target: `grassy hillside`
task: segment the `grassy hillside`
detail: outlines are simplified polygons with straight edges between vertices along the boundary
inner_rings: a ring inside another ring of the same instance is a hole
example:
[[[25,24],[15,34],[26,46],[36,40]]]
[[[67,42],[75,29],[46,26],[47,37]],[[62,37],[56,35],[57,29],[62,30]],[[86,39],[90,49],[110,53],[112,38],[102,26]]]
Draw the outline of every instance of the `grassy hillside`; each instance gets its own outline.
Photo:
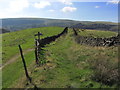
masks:
[[[55,35],[61,32],[62,32],[63,28],[53,27],[46,27],[48,28],[42,27],[44,28],[38,28],[30,29],[19,31],[14,32],[10,33],[6,33],[2,35],[3,46],[2,50],[3,48],[3,53],[2,51],[3,57],[3,63],[5,63],[9,58],[13,56],[17,53],[18,53],[18,45],[20,44],[22,45],[24,50],[30,48],[34,48],[34,39],[35,39],[34,35],[37,34],[38,31],[42,33],[43,35],[40,37],[43,38],[49,36]],[[12,54],[11,52],[12,50]]]
[[[78,32],[80,36],[92,36],[97,38],[98,37],[106,38],[110,37],[117,36],[117,33],[115,32],[107,31],[93,30],[87,30],[81,31],[81,29],[79,29],[79,32]]]
[[[29,28],[33,28],[44,27],[54,26],[63,27],[70,26],[78,23],[78,21],[70,20],[66,20],[54,19],[40,18],[10,18],[6,19],[2,19],[2,27],[7,29],[11,31],[11,32],[14,31],[21,30]]]
[[[101,23],[103,22],[99,23],[101,22],[97,23],[99,22],[91,22],[87,23],[79,23],[72,26],[70,27],[74,28],[85,29],[100,30],[109,31],[113,31],[118,32],[118,28],[117,24],[115,24],[117,25],[113,24],[109,23],[111,24],[105,23]]]
[[[13,57],[15,57],[19,55],[19,51],[18,46],[19,44],[22,45],[24,51],[29,50],[27,49],[33,48],[35,47],[34,42],[34,37],[35,39],[34,34],[35,34],[39,31],[40,32],[44,35],[40,37],[43,38],[44,38],[48,36],[52,36],[57,34],[61,32],[62,32],[63,28],[55,27],[48,27],[46,28],[37,28],[24,30],[10,33],[7,33],[3,34],[3,36],[2,41],[3,39],[2,43],[3,42],[2,46],[3,44],[2,53],[3,57],[2,58],[3,65],[8,62],[9,62],[9,60]],[[7,65],[4,69],[3,67],[3,88],[5,85],[5,88],[7,84],[9,86],[21,75],[22,75],[23,68],[21,67],[23,67],[22,63],[21,62],[20,57],[18,57],[13,64],[11,64]],[[28,53],[27,54],[30,59],[31,57],[31,63],[29,59],[28,60],[29,64],[31,64],[34,60],[34,51],[32,52],[31,51]],[[13,78],[9,78],[11,77],[10,75],[13,71],[15,76]],[[32,55],[29,56],[29,53],[32,54]],[[21,64],[17,65],[19,63],[21,63]]]
[[[98,64],[105,65],[108,63],[110,64],[105,68],[109,69],[114,67],[113,64],[116,65],[118,59],[117,52],[118,54],[117,47],[93,47],[85,45],[82,45],[78,44],[74,41],[73,32],[70,28],[68,34],[63,36],[59,38],[55,41],[43,48],[42,53],[41,59],[43,59],[47,61],[48,62],[44,65],[39,67],[35,67],[35,61],[34,52],[32,51],[25,53],[25,58],[30,76],[31,78],[32,76],[32,82],[39,88],[97,88],[104,87],[102,88],[112,87],[116,87],[116,82],[115,82],[111,85],[107,84],[103,82],[106,78],[110,79],[108,77],[101,79],[103,81],[96,81],[97,75],[98,77],[103,69],[102,77],[103,76],[107,73],[109,72],[105,71],[104,66],[99,72],[99,66]],[[6,54],[3,54],[3,63],[7,63],[10,59],[12,57],[18,53],[18,49],[17,45],[21,43],[23,50],[26,50],[30,48],[34,48],[34,37],[33,35],[39,31],[45,34],[41,37],[43,38],[47,36],[51,36],[60,33],[63,29],[64,28],[56,27],[46,27],[44,28],[38,28],[19,31],[16,32],[3,34],[3,52]],[[10,64],[9,64],[3,68],[3,87],[6,88],[13,87],[11,88],[26,87],[24,88],[34,87],[33,85],[28,83],[25,76],[23,67],[22,62],[20,57],[18,57],[15,61]],[[85,35],[90,35],[92,32],[92,35],[102,37],[107,37],[114,36],[117,34],[113,32],[100,31],[98,32],[91,30],[90,31],[86,31],[78,34]],[[96,64],[97,60],[99,63]]]

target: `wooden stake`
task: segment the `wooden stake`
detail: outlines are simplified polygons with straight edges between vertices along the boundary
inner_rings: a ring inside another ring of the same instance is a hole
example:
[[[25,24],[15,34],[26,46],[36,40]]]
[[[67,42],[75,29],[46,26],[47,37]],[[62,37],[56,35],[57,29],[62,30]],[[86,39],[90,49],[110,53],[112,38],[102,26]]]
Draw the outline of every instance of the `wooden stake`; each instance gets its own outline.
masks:
[[[40,54],[39,56],[40,52],[40,47],[41,49],[40,44],[40,35],[42,35],[42,33],[39,32],[33,36],[38,36],[38,39],[35,39],[35,46],[36,44],[35,49],[35,54],[36,60],[36,64],[39,64]]]
[[[38,41],[40,41],[40,32],[38,32]]]
[[[35,52],[36,64],[39,64],[38,55],[37,51],[38,47],[37,44],[37,40],[35,38]]]
[[[31,78],[29,77],[27,69],[25,60],[23,54],[21,46],[19,44],[19,48],[22,60],[24,67],[25,73],[27,78],[30,82],[31,84]]]

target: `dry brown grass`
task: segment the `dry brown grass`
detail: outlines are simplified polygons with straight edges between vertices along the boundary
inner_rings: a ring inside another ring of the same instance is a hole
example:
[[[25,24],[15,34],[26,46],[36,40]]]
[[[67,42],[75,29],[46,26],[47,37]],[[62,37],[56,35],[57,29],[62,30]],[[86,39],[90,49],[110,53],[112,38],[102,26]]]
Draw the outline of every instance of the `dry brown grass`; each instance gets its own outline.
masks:
[[[114,62],[113,60],[110,60],[110,58],[103,55],[104,56],[98,55],[100,56],[96,56],[96,58],[94,60],[90,61],[89,62],[91,66],[91,69],[93,69],[93,75],[91,77],[92,79],[98,82],[100,82],[106,85],[110,85],[111,86],[116,84],[117,85],[119,83],[118,78],[119,78],[118,67],[118,62]]]

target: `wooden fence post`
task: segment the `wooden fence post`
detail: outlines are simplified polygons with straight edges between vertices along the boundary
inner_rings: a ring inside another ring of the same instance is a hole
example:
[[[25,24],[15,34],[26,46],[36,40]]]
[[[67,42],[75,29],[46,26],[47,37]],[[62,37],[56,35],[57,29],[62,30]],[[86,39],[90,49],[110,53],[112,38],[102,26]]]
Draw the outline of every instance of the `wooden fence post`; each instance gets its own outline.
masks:
[[[35,39],[35,54],[36,60],[36,64],[39,64],[40,56],[40,49],[41,51],[40,42],[40,35],[42,35],[42,33],[39,32],[33,36],[38,36],[38,39]]]
[[[40,44],[40,37],[41,33],[39,31],[38,34],[38,47],[37,45],[38,49],[38,56],[40,59],[40,54],[39,56],[40,53],[40,49],[41,51],[40,47],[41,49]]]
[[[73,28],[74,34],[76,37],[78,35],[77,31]]]
[[[38,41],[40,45],[40,32],[38,32]]]
[[[37,51],[38,48],[37,43],[37,39],[35,39],[35,54],[36,64],[39,64],[38,53],[37,54],[38,49]]]
[[[31,79],[28,73],[25,60],[23,54],[21,46],[19,44],[19,48],[22,60],[23,63],[26,76],[30,83],[31,83]]]

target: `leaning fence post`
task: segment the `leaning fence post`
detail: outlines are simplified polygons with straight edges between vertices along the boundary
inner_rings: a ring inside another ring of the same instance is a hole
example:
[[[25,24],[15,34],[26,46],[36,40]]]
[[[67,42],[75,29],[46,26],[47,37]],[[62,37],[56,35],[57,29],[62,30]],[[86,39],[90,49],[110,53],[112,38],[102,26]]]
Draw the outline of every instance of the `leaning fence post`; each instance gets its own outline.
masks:
[[[78,35],[77,31],[73,28],[74,34],[76,37]]]
[[[21,46],[19,44],[19,48],[22,60],[24,67],[25,73],[27,78],[30,82],[31,84],[31,79],[28,73],[25,60],[23,54]]]

